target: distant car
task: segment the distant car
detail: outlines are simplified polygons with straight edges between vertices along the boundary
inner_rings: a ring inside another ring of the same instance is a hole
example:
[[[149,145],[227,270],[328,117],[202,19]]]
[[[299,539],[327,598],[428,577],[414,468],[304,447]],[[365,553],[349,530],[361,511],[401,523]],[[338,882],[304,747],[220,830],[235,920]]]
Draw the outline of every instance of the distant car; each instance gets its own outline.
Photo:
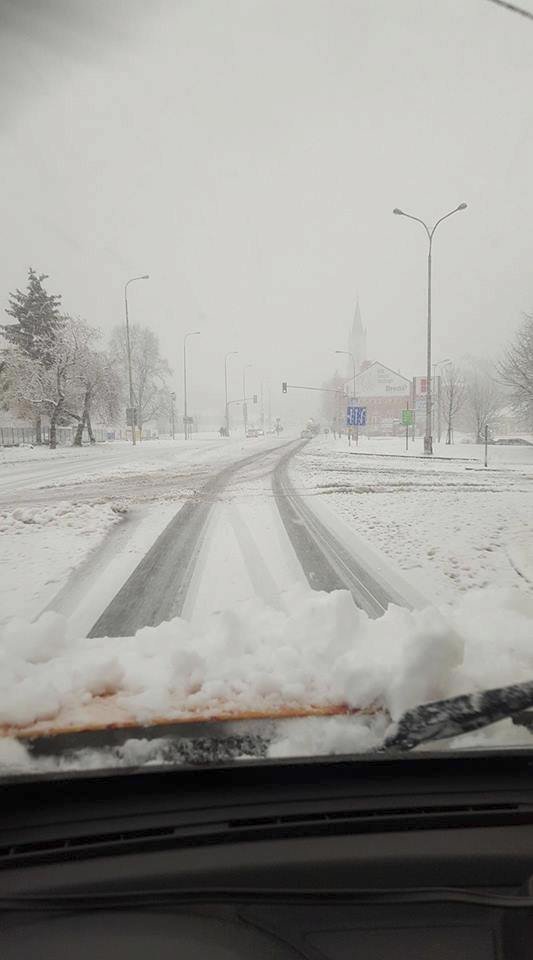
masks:
[[[300,438],[303,439],[309,439],[313,437],[313,433],[308,429],[305,429],[301,431]]]
[[[255,438],[259,436],[259,431],[255,428],[249,428],[246,433],[247,438]]]
[[[497,445],[518,445],[522,446],[525,445],[529,446],[533,446],[533,443],[523,438],[501,438],[493,441]]]

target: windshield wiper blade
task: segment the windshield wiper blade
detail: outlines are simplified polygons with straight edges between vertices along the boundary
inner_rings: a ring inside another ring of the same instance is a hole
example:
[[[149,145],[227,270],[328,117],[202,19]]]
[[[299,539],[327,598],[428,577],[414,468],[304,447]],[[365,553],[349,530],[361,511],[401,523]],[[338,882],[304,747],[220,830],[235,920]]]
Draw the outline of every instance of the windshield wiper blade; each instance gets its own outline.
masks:
[[[445,739],[488,726],[500,720],[508,718],[533,705],[533,680],[528,682],[461,695],[455,697],[420,705],[405,712],[395,726],[395,731],[388,735],[381,750],[394,750],[403,751],[410,750],[422,743],[439,739]]]

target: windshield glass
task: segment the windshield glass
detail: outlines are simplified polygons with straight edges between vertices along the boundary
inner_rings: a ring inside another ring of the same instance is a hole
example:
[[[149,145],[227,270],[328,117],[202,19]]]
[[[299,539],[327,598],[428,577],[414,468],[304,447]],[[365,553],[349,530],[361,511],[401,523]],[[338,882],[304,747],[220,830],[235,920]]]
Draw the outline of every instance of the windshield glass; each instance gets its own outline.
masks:
[[[0,770],[3,774],[144,764],[365,753],[386,750],[531,747],[528,690],[498,697],[499,709],[472,726],[462,715],[490,701],[466,697],[430,743],[426,713],[401,726],[405,712],[437,701],[533,681],[533,284],[532,280],[533,2],[390,0],[199,0],[193,3],[90,0],[0,2],[2,203],[0,294]]]

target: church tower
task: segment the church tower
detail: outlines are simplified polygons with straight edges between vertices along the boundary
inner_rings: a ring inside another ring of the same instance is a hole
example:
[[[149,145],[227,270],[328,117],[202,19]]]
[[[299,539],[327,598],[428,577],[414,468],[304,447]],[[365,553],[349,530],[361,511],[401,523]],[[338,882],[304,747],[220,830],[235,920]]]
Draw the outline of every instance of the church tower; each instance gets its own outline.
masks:
[[[356,370],[359,374],[363,365],[367,359],[367,330],[363,327],[359,300],[358,296],[351,330],[349,335],[348,346],[349,352],[353,354],[356,366]],[[350,365],[350,374],[352,368]]]

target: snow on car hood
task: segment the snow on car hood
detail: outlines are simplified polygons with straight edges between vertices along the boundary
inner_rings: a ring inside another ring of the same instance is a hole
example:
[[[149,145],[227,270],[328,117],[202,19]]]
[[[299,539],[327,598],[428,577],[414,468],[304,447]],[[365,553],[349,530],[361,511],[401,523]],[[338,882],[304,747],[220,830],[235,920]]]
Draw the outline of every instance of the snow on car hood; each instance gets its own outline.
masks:
[[[223,708],[238,712],[296,707],[344,704],[356,709],[376,706],[394,720],[416,704],[472,690],[533,678],[533,599],[518,590],[486,590],[468,595],[455,606],[410,611],[393,605],[376,621],[356,607],[349,592],[318,593],[299,586],[282,595],[276,608],[255,598],[193,624],[180,618],[138,631],[134,638],[67,638],[65,618],[49,611],[33,623],[13,619],[0,636],[0,724],[4,730],[47,720],[59,725],[80,724],[100,708],[142,724],[198,713],[209,716]],[[313,752],[313,743],[321,741],[321,752],[350,749],[350,717],[337,719],[329,725],[327,737],[312,734],[322,721],[294,721],[294,734],[302,752]],[[292,752],[285,723],[283,753]],[[375,737],[369,737],[368,748],[375,746]]]

